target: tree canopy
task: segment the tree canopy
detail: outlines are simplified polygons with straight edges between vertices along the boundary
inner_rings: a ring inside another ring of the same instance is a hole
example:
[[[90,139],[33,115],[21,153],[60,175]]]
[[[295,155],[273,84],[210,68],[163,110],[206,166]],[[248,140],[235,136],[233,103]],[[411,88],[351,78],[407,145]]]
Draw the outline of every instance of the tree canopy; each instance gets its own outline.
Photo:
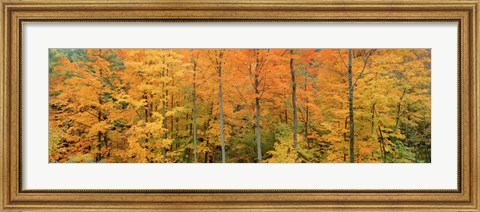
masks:
[[[431,156],[431,65],[429,49],[49,49],[49,162],[151,163],[258,163],[281,163],[378,162],[399,163],[408,162],[429,163]]]

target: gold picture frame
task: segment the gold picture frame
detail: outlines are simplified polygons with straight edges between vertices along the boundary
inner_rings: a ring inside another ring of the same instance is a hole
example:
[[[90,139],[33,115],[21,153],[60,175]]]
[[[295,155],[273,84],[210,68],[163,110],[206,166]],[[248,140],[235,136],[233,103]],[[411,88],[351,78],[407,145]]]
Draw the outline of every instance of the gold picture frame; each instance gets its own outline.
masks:
[[[287,210],[363,210],[367,211],[406,210],[419,210],[476,211],[480,210],[479,183],[479,143],[479,71],[479,10],[480,2],[476,0],[429,0],[423,1],[401,0],[386,1],[378,0],[347,0],[343,1],[325,0],[302,0],[298,1],[270,0],[259,1],[241,0],[230,1],[220,0],[197,1],[193,0],[174,1],[144,0],[133,2],[118,0],[74,0],[70,1],[52,0],[1,0],[1,48],[2,60],[0,64],[1,94],[0,126],[2,130],[1,147],[1,187],[0,191],[2,211],[22,211],[39,209],[49,211],[106,211],[115,210],[130,211],[134,209],[147,211],[158,210],[199,210],[222,211],[226,209],[248,211],[253,210],[268,211]],[[459,27],[458,59],[459,85],[459,152],[458,189],[438,191],[384,190],[331,190],[307,191],[285,190],[177,190],[171,191],[151,190],[42,190],[28,191],[22,189],[21,157],[22,153],[21,134],[22,115],[21,110],[22,24],[26,22],[120,22],[123,21],[164,21],[173,22],[204,21],[272,21],[369,22],[393,23],[398,22],[457,22]]]

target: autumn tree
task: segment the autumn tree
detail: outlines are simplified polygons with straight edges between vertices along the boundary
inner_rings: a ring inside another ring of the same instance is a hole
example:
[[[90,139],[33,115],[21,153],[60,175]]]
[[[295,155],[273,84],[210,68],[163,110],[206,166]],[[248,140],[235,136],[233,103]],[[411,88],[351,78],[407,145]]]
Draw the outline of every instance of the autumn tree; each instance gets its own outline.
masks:
[[[222,157],[222,163],[226,163],[225,148],[224,123],[223,110],[223,100],[222,79],[222,74],[225,61],[225,50],[221,49],[211,50],[212,53],[209,55],[212,63],[216,72],[217,72],[218,82],[218,94],[219,116],[219,123],[220,137]]]
[[[297,112],[296,93],[296,86],[297,88],[295,77],[296,74],[294,68],[294,60],[293,55],[294,53],[292,49],[290,49],[290,70],[292,82],[292,97],[293,117],[293,147],[296,148],[297,146],[297,133],[298,129],[297,116]]]
[[[196,164],[197,160],[197,123],[196,118],[197,120],[197,115],[196,98],[197,100],[196,93],[196,73],[197,65],[193,50],[192,49],[191,56],[191,60],[193,72],[193,83],[192,85],[193,89],[192,93],[193,105],[193,134],[194,154],[194,161]]]
[[[51,115],[57,127],[63,128],[65,135],[61,139],[65,144],[73,155],[78,156],[77,159],[70,158],[69,160],[89,161],[93,160],[97,162],[108,158],[110,154],[110,150],[109,146],[111,143],[109,135],[121,118],[119,115],[121,112],[118,108],[118,104],[112,96],[119,91],[117,86],[119,85],[117,69],[120,65],[116,64],[117,57],[112,50],[88,50],[82,53],[82,60],[78,62],[73,62],[67,58],[62,58],[57,66],[53,67],[52,72],[56,77],[50,78],[53,80],[57,78],[62,81],[56,81],[57,85],[50,88],[52,97],[50,101]]]
[[[263,50],[255,49],[250,50],[246,50],[242,51],[243,67],[245,67],[247,75],[250,81],[251,85],[253,89],[254,102],[255,114],[255,138],[257,149],[257,162],[261,164],[262,160],[261,124],[261,100],[267,89],[268,73],[268,69],[267,69],[270,57],[272,53],[270,49]]]
[[[349,136],[350,144],[350,163],[354,163],[355,161],[355,153],[354,149],[355,145],[355,141],[354,136],[355,136],[354,125],[354,105],[353,107],[354,90],[358,81],[362,76],[366,68],[369,61],[368,60],[370,56],[374,51],[375,50],[371,50],[364,56],[365,58],[363,62],[361,70],[354,80],[353,69],[353,51],[352,49],[348,49],[348,63],[347,67],[348,71],[348,89],[349,93],[348,97],[349,109],[349,122],[350,138]]]

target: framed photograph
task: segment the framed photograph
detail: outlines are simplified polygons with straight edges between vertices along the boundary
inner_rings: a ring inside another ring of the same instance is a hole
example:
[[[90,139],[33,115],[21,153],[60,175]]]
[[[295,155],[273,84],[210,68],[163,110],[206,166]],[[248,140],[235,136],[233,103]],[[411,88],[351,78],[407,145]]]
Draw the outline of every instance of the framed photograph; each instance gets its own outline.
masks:
[[[479,211],[478,143],[479,116],[478,13],[479,1],[430,0],[425,2],[405,1],[278,1],[171,1],[144,0],[136,2],[95,0],[53,1],[2,1],[1,126],[1,209],[7,211],[44,210],[98,211],[165,210],[259,210],[263,211],[294,210],[424,210]]]

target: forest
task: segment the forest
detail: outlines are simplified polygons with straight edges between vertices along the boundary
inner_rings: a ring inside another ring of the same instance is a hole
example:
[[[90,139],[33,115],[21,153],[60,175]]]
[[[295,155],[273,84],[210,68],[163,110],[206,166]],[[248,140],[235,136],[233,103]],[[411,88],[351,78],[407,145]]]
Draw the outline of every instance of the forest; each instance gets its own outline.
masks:
[[[49,163],[431,163],[431,49],[49,49]]]

